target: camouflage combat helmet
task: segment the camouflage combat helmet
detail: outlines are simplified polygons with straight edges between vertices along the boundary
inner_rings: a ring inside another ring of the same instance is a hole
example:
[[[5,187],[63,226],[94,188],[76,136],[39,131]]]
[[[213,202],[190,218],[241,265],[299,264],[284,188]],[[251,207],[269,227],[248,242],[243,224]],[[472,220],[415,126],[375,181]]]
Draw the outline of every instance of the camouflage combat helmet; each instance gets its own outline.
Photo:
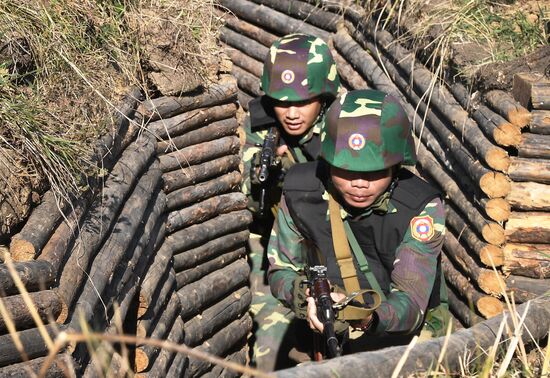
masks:
[[[327,45],[322,39],[303,34],[291,34],[274,41],[265,59],[261,82],[261,86],[266,95],[279,101],[301,101],[310,99],[320,95],[326,95],[337,96],[340,82],[335,63]]]
[[[380,91],[372,90],[355,90],[342,95],[339,99],[335,100],[329,108],[321,134],[321,157],[333,166],[352,171],[369,172],[381,170],[399,164],[412,165],[416,164],[416,158],[410,125],[406,114],[396,98]]]

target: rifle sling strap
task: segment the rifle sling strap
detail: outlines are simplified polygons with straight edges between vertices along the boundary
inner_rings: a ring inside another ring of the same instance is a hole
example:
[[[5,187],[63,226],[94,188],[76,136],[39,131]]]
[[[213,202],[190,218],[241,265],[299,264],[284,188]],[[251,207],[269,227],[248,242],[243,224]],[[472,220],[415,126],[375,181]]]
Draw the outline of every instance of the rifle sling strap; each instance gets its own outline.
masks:
[[[333,245],[337,261],[344,284],[345,289],[347,293],[358,292],[360,287],[352,257],[350,248],[340,213],[340,206],[329,193],[329,213],[332,235]],[[365,303],[361,295],[356,299],[360,302]]]
[[[286,150],[284,154],[285,154],[288,159],[294,164],[296,164],[296,160],[290,148]]]
[[[376,303],[370,308],[359,307],[351,305],[345,307],[339,311],[339,318],[343,320],[354,320],[366,318],[379,306],[381,299],[386,299],[373,273],[369,270],[367,261],[363,254],[355,237],[348,223],[344,223],[340,215],[340,206],[329,193],[329,212],[334,250],[345,288],[347,293],[362,292],[359,283],[350,248],[350,244],[359,263],[361,271],[364,273],[371,286],[376,292],[378,296],[373,295]],[[364,302],[362,295],[357,295],[356,300],[363,304]]]
[[[338,310],[338,319],[343,320],[358,320],[367,318],[374,310],[380,306],[382,300],[379,293],[371,289],[365,289],[358,292],[354,292],[349,295],[332,306],[334,309]],[[369,293],[372,297],[373,301],[372,305],[365,307],[365,305],[361,306],[356,306],[350,303],[357,298],[362,296],[365,293]]]
[[[347,236],[353,252],[358,262],[360,270],[364,274],[372,289],[379,293],[382,299],[383,300],[387,300],[376,278],[372,272],[369,268],[367,260],[363,253],[353,232],[347,220],[344,224],[345,231]]]

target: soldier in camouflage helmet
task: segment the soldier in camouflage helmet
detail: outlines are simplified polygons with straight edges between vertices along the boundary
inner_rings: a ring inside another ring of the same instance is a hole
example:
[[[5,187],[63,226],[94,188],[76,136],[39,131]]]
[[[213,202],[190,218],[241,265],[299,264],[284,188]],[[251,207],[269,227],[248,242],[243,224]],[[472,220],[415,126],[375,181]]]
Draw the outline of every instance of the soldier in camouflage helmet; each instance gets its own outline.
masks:
[[[270,209],[279,202],[284,173],[293,163],[311,161],[317,158],[320,150],[320,126],[323,122],[325,111],[338,93],[340,82],[335,63],[327,45],[321,38],[303,34],[290,34],[276,40],[270,48],[264,62],[261,86],[265,94],[248,103],[249,111],[244,123],[246,139],[243,151],[243,191],[248,197],[249,209],[253,212],[254,221],[251,227],[250,260],[252,264],[251,282],[254,292],[252,310],[255,322],[255,341],[252,347],[252,364],[265,371],[269,371],[288,366],[287,350],[280,350],[281,343],[294,316],[272,296],[266,284],[266,273],[267,261],[265,249],[273,221],[273,215]],[[261,184],[258,179],[259,154],[265,137],[272,128],[279,131],[280,141],[277,151],[279,165],[271,170],[267,183]],[[261,201],[267,210],[260,214],[259,207]]]
[[[313,330],[322,331],[323,326],[317,318],[315,302],[299,283],[304,279],[303,273],[313,249],[322,255],[329,280],[334,289],[333,300],[341,300],[349,283],[343,280],[339,265],[343,264],[335,255],[334,233],[348,240],[358,283],[361,289],[378,289],[382,294],[382,303],[373,313],[363,318],[350,320],[341,328],[345,342],[344,351],[348,353],[407,343],[415,334],[438,335],[445,332],[449,319],[445,285],[441,270],[441,250],[445,233],[444,218],[444,207],[440,193],[405,167],[417,163],[409,121],[397,99],[380,91],[372,90],[357,90],[346,93],[334,101],[327,113],[326,122],[321,131],[322,146],[319,160],[293,166],[286,175],[281,202],[268,247],[269,268],[268,277],[273,295],[289,308]],[[344,225],[340,235],[330,227],[337,222]],[[336,209],[331,216],[329,208]]]
[[[243,159],[245,163],[244,192],[250,196],[250,208],[254,213],[258,212],[259,193],[254,162],[270,126],[277,126],[281,133],[281,145],[278,152],[281,156],[285,155],[295,162],[304,162],[317,159],[320,149],[319,129],[324,119],[325,110],[338,94],[340,82],[335,63],[327,44],[320,38],[303,34],[290,34],[275,41],[270,48],[264,62],[261,86],[265,95],[249,101],[249,114],[245,121],[246,142],[243,151]],[[289,164],[284,164],[286,169]]]

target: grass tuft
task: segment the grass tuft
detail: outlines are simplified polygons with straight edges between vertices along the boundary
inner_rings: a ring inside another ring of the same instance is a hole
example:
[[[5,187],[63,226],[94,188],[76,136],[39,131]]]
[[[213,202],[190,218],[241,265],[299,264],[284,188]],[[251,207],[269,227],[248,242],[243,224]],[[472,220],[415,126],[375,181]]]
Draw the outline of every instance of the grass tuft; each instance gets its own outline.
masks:
[[[468,0],[447,0],[435,1],[417,0],[389,2],[377,0],[367,2],[365,6],[374,16],[379,17],[378,24],[380,28],[386,28],[389,24],[398,29],[399,41],[419,53],[433,72],[444,72],[452,60],[459,55],[459,74],[468,80],[480,67],[491,63],[506,62],[533,52],[539,47],[549,44],[548,26],[550,22],[550,6],[544,2]]]
[[[212,68],[208,65],[217,57],[217,27],[212,1],[142,0],[58,0],[54,1],[8,0],[0,2],[0,104],[0,181],[14,192],[11,197],[6,194],[0,195],[0,203],[6,199],[12,204],[23,200],[28,211],[30,197],[22,199],[17,186],[26,187],[40,194],[51,187],[60,197],[68,198],[85,186],[85,177],[97,174],[97,168],[92,161],[93,147],[98,137],[108,131],[114,120],[114,105],[130,86],[137,85],[147,93],[156,93],[159,88],[152,78],[155,73],[169,66],[169,74],[188,78],[200,83],[206,81]],[[11,225],[3,226],[0,234],[8,232]],[[163,54],[172,58],[168,63],[162,61]]]

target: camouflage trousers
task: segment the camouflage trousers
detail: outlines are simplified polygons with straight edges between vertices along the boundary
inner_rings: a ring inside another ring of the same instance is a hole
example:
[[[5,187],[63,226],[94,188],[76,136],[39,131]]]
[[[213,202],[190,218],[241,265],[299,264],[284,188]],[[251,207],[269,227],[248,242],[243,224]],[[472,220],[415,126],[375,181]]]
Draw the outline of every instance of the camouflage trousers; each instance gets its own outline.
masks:
[[[251,234],[249,254],[251,265],[250,282],[253,295],[252,299],[251,312],[254,322],[254,332],[252,348],[251,365],[263,371],[274,371],[283,368],[294,366],[288,357],[288,353],[293,343],[288,338],[292,336],[288,331],[294,317],[293,312],[284,306],[271,294],[269,286],[265,283],[265,270],[262,266],[265,252],[259,241],[259,235]]]

